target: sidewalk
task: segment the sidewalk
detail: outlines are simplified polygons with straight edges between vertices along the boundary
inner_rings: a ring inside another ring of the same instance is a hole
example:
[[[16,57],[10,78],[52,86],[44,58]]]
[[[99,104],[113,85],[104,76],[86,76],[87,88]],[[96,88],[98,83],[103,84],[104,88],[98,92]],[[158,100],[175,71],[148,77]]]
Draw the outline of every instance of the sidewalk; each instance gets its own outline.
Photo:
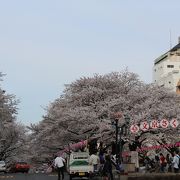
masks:
[[[148,173],[144,174],[140,173],[126,173],[122,174],[114,173],[114,179],[117,180],[180,180],[180,173],[174,174],[176,173]]]

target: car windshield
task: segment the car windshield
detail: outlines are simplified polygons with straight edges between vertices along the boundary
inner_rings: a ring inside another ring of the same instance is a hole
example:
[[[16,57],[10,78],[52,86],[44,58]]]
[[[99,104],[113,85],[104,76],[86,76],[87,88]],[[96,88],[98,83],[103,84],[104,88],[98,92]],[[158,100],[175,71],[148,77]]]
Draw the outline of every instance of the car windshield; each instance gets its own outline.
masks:
[[[72,158],[77,159],[88,159],[88,156],[75,156]]]

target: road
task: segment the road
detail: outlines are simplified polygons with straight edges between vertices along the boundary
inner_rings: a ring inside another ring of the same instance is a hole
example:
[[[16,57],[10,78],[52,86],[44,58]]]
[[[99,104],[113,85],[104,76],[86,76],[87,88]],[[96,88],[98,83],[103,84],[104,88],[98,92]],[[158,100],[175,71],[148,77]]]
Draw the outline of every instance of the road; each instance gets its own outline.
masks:
[[[57,174],[35,174],[18,173],[14,174],[0,174],[0,180],[57,180]],[[65,175],[65,179],[63,180],[69,180],[69,176],[67,175]]]
[[[8,173],[6,174],[0,173],[0,180],[57,180],[58,178],[57,174],[53,173],[55,174],[45,174],[41,173],[35,174],[27,173],[29,174],[23,173],[18,173],[8,174]],[[73,178],[73,180],[86,180],[89,178]],[[65,174],[65,176],[64,180],[69,180],[69,176],[66,172]],[[93,180],[97,180],[98,179],[97,177],[95,178],[94,176]]]

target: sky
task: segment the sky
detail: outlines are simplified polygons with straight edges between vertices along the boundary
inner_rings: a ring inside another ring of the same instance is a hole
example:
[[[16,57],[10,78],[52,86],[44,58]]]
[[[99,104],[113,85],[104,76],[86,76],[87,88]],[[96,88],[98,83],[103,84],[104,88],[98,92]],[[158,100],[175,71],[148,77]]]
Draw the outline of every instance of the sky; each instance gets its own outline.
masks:
[[[168,51],[170,47],[177,44],[180,33],[179,12],[180,0],[94,0],[33,0],[29,1],[19,0],[0,0],[0,72],[6,74],[1,83],[1,88],[5,89],[7,93],[14,94],[20,101],[17,119],[24,124],[37,123],[42,120],[42,116],[46,113],[44,109],[46,107],[63,93],[64,88],[64,84],[68,84],[78,79],[83,76],[87,77],[96,74],[106,74],[115,71],[122,71],[127,67],[129,71],[137,73],[142,81],[148,83],[152,83],[152,69],[155,58]]]

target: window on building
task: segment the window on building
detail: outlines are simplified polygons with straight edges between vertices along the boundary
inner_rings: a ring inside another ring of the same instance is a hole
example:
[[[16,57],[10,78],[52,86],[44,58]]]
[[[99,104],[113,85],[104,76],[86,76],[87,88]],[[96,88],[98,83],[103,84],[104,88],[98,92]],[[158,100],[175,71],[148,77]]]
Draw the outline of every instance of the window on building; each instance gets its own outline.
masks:
[[[167,68],[174,68],[174,65],[167,65]]]
[[[178,56],[180,56],[180,51],[177,51],[176,54]]]

